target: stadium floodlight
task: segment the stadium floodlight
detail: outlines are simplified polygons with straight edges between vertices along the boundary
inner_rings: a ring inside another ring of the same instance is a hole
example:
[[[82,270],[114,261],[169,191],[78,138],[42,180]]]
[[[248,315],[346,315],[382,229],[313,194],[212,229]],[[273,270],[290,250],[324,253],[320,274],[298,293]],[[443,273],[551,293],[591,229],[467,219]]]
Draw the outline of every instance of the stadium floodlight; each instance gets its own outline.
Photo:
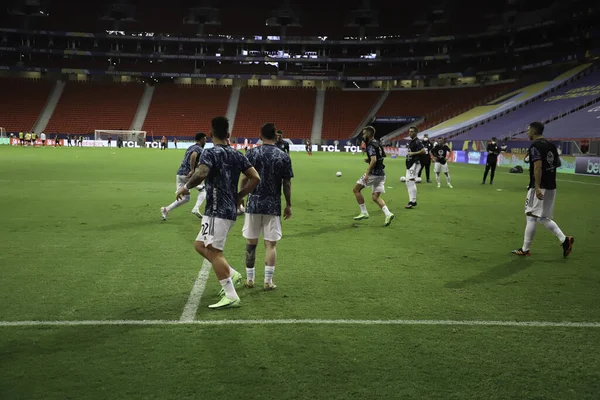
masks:
[[[94,139],[95,143],[95,147],[102,147],[109,137],[113,139],[113,146],[115,146],[116,142],[119,137],[125,142],[131,141],[129,142],[139,143],[141,138],[145,143],[146,139],[146,131],[128,130],[95,130],[95,134]]]

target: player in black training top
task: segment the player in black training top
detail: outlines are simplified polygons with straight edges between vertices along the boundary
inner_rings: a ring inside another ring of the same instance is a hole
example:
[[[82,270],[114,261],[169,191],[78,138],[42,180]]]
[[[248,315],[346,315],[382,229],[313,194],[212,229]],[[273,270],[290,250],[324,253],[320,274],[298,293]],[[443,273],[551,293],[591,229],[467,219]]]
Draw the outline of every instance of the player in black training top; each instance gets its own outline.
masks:
[[[277,130],[276,135],[276,139],[275,146],[287,154],[291,153],[290,152],[289,143],[283,140],[283,133],[281,130]]]
[[[557,237],[561,243],[564,257],[569,256],[572,251],[574,240],[573,236],[566,236],[552,219],[556,192],[556,169],[562,166],[556,146],[552,143],[547,141],[543,136],[544,125],[539,122],[532,122],[528,128],[527,132],[529,139],[533,141],[528,151],[530,166],[530,179],[528,192],[525,204],[525,210],[527,222],[524,237],[524,243],[520,249],[511,252],[520,256],[530,256],[530,247],[536,232],[536,224],[541,223]]]
[[[263,287],[265,291],[273,290],[277,287],[272,281],[275,270],[277,256],[276,245],[282,236],[281,219],[281,198],[282,186],[286,204],[283,211],[284,219],[288,219],[292,216],[291,203],[291,180],[293,173],[290,156],[275,146],[276,132],[274,123],[266,123],[261,129],[262,146],[250,149],[247,154],[247,158],[258,172],[261,179],[260,184],[249,194],[242,233],[246,241],[246,267],[247,279],[244,285],[249,288],[254,287],[256,249],[259,237],[262,233],[265,246],[265,273]],[[240,185],[242,189],[247,180],[243,177]]]
[[[490,181],[490,185],[493,185],[497,163],[498,155],[500,154],[501,150],[500,146],[498,145],[496,137],[493,137],[490,143],[488,143],[486,151],[488,153],[486,161],[486,165],[484,174],[482,184],[485,184],[488,174],[491,169]]]
[[[311,156],[312,156],[312,144],[310,140],[307,140],[305,143],[305,149],[308,155]]]
[[[367,157],[365,161],[368,165],[366,172],[356,183],[353,189],[354,194],[360,207],[360,214],[353,219],[356,220],[368,219],[369,215],[366,207],[364,198],[361,192],[366,186],[371,187],[372,193],[372,200],[377,203],[384,213],[385,217],[384,225],[389,226],[395,216],[389,210],[384,200],[380,197],[381,193],[385,193],[385,166],[383,161],[386,156],[385,152],[380,142],[374,138],[375,134],[375,128],[371,126],[364,127],[362,133],[366,148]]]
[[[211,264],[220,283],[224,294],[219,302],[208,307],[212,309],[217,309],[240,306],[240,301],[235,289],[234,283],[241,282],[242,275],[231,267],[224,256],[223,251],[228,233],[237,218],[237,207],[243,198],[251,192],[260,182],[260,178],[256,170],[242,153],[235,150],[227,144],[229,125],[227,117],[214,117],[211,122],[211,131],[214,147],[202,151],[198,166],[188,182],[177,191],[176,195],[178,199],[189,194],[189,190],[205,182],[207,194],[205,213],[202,219],[201,229],[195,241],[195,249]],[[238,193],[238,185],[240,173],[244,174],[249,179],[246,184]]]
[[[421,169],[419,170],[418,177],[420,177],[424,169],[426,172],[426,179],[427,183],[431,183],[430,176],[431,157],[430,152],[434,145],[432,143],[429,139],[428,134],[424,134],[424,139],[423,137],[422,143],[426,151],[426,153],[422,156],[421,163]]]
[[[408,150],[406,158],[406,184],[409,196],[409,203],[404,207],[408,209],[417,206],[417,189],[415,179],[418,175],[419,171],[421,167],[420,162],[422,156],[426,151],[421,141],[417,137],[417,128],[413,126],[409,128],[409,134],[411,141],[408,146]]]
[[[434,170],[436,177],[437,187],[440,188],[441,187],[440,180],[440,172],[444,173],[446,177],[447,187],[452,188],[448,165],[448,158],[451,153],[451,149],[446,145],[443,138],[439,138],[435,147],[433,147],[431,151],[431,155],[435,162],[434,166]]]

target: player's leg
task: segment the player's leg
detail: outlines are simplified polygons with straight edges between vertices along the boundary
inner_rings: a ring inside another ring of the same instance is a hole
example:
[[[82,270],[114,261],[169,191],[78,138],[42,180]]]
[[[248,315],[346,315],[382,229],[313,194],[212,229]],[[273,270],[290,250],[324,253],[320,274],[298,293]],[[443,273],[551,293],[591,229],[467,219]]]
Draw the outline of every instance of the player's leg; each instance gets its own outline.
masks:
[[[199,193],[198,194],[197,200],[191,212],[199,218],[201,219],[202,215],[200,211],[200,208],[204,201],[206,197],[206,191],[204,185],[202,185],[197,187]]]
[[[426,179],[427,183],[431,183],[430,177],[430,173],[431,161],[429,160],[430,161],[425,164],[426,175]]]
[[[176,200],[169,205],[161,208],[161,215],[163,220],[166,220],[168,213],[174,209],[179,207],[185,204],[190,201],[190,195],[188,194],[184,196],[179,200]],[[182,186],[184,186],[187,181],[187,177],[179,175],[177,175],[176,180],[176,187],[178,191]]]
[[[439,188],[441,187],[440,179],[441,167],[441,163],[437,162],[434,165],[434,172],[436,176],[436,181],[438,189]]]
[[[385,176],[380,177],[371,177],[375,179],[374,180],[373,185],[372,200],[380,207],[383,212],[385,216],[385,220],[384,225],[389,226],[394,218],[396,218],[394,214],[390,212],[385,202],[381,197],[381,193],[385,193]]]
[[[530,248],[536,233],[538,217],[542,209],[541,204],[539,199],[537,199],[535,189],[529,189],[527,195],[525,204],[526,222],[526,227],[525,229],[523,246],[519,249],[511,251],[512,253],[521,256],[530,256]]]
[[[418,174],[420,168],[420,164],[415,163],[411,167],[407,169],[406,176],[406,184],[409,197],[409,203],[404,208],[412,208],[417,205],[417,188],[415,180]]]
[[[210,309],[217,309],[240,306],[240,301],[236,291],[234,283],[242,275],[232,269],[224,256],[223,251],[229,231],[233,225],[234,221],[209,217],[205,216],[202,221],[201,229],[195,241],[195,249],[199,253],[212,264],[214,272],[220,283],[224,294],[219,302],[208,306]]]
[[[263,287],[265,291],[270,291],[276,289],[277,287],[273,282],[273,278],[277,261],[276,243],[280,240],[282,236],[281,221],[279,216],[267,215],[262,215],[263,221],[262,225],[263,229],[263,235],[266,253],[265,256],[265,268],[264,283]]]
[[[489,162],[487,163],[486,163],[485,167],[484,176],[483,174],[482,184],[485,184],[488,174],[489,173],[491,168],[491,164]],[[491,177],[491,181],[493,181],[493,177]]]
[[[540,223],[549,230],[557,237],[563,248],[563,256],[566,257],[570,255],[572,251],[574,240],[573,236],[566,236],[562,231],[555,221],[552,220],[553,215],[556,190],[545,190],[544,192],[543,209],[540,217],[538,221]]]
[[[446,163],[445,165],[444,163],[443,170],[446,177],[447,186],[450,188],[454,188],[453,187],[451,184],[451,180],[449,172],[448,164]]]
[[[249,288],[254,288],[255,272],[256,248],[258,243],[258,239],[262,230],[262,216],[257,214],[246,214],[242,231],[243,236],[246,240],[246,251],[245,255],[246,273],[246,279],[245,286]]]
[[[494,181],[496,166],[498,165],[495,163],[491,163],[493,164],[489,167],[491,168],[490,183],[492,185]]]
[[[369,216],[365,203],[364,197],[361,192],[367,184],[365,180],[365,175],[363,175],[356,183],[353,188],[353,192],[355,196],[360,209],[360,214],[353,219],[358,220],[367,219]]]

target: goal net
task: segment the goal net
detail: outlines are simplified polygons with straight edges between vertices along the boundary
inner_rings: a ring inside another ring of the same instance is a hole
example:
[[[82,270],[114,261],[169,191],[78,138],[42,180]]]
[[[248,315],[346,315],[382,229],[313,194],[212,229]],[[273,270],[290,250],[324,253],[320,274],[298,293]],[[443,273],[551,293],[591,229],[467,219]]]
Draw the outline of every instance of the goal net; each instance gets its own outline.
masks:
[[[7,137],[6,130],[5,128],[1,127],[0,128],[0,138],[5,138]]]
[[[109,139],[112,139],[112,146],[116,146],[117,141],[119,138],[124,142],[132,142],[136,144],[145,143],[146,139],[146,131],[126,130],[95,130],[94,140],[95,142],[95,146],[99,147],[106,146]]]

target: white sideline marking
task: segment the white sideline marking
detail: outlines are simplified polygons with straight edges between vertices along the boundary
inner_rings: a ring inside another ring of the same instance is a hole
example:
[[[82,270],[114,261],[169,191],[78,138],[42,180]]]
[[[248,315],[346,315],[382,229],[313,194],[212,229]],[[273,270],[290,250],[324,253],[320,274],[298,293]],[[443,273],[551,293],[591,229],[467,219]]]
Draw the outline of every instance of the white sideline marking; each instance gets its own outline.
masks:
[[[194,320],[199,306],[202,295],[205,289],[211,268],[211,264],[205,259],[203,262],[197,278],[192,289],[179,321],[182,322],[190,322]]]
[[[115,326],[138,325],[144,326],[190,325],[212,326],[221,325],[419,325],[442,326],[496,326],[519,327],[533,327],[580,328],[600,328],[600,322],[562,322],[540,321],[497,321],[475,320],[365,320],[339,319],[248,319],[226,320],[195,320],[88,320],[56,321],[0,321],[0,327],[62,326]]]

